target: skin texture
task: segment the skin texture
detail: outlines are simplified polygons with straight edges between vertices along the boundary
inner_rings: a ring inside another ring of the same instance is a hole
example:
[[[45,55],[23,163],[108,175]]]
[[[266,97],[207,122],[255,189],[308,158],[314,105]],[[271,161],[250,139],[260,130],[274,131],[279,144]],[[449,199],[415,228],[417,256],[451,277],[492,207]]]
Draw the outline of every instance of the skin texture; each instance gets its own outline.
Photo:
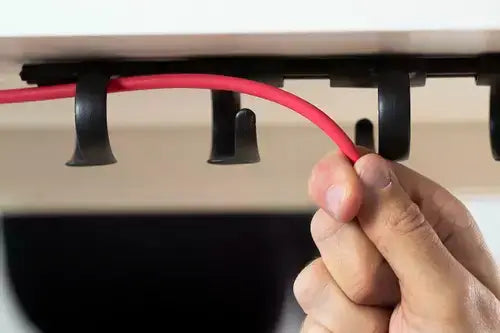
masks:
[[[399,164],[385,160],[379,156],[365,151],[363,156],[354,166],[341,154],[329,154],[315,165],[309,183],[309,195],[319,208],[311,221],[311,234],[321,256],[304,268],[295,281],[294,293],[306,316],[301,332],[316,333],[370,332],[410,333],[500,332],[500,272],[474,220],[464,205],[442,187],[421,175]]]

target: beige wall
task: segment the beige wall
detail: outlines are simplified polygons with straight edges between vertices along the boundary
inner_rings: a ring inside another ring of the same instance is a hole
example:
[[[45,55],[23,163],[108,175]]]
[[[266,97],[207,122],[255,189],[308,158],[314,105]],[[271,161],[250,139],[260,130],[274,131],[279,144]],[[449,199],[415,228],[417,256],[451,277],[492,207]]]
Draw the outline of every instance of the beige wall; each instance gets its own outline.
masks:
[[[141,130],[112,130],[112,143],[118,163],[112,166],[84,168],[68,168],[64,164],[73,151],[73,133],[68,130],[0,130],[0,155],[2,159],[0,178],[0,204],[5,210],[74,209],[84,210],[99,209],[156,209],[181,210],[214,209],[303,209],[309,206],[306,190],[307,177],[314,162],[334,146],[322,133],[313,128],[297,128],[261,127],[259,133],[262,163],[239,166],[216,166],[205,164],[210,148],[209,130],[205,128],[153,129]],[[455,192],[467,195],[500,193],[500,164],[494,162],[490,155],[484,125],[442,125],[428,124],[414,126],[412,154],[409,164],[425,174],[441,182]]]

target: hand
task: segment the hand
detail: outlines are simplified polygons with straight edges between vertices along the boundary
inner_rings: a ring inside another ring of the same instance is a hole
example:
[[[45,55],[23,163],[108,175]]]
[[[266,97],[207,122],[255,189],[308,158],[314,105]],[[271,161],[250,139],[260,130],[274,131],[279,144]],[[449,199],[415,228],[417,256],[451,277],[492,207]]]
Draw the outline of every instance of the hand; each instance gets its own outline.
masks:
[[[365,154],[353,167],[347,159],[339,154],[331,154],[320,161],[313,170],[309,184],[310,196],[320,208],[312,219],[311,233],[321,255],[303,270],[295,281],[294,290],[297,300],[307,315],[301,332],[347,333],[382,332],[398,333],[417,332],[421,333],[444,332],[500,332],[500,272],[486,246],[477,225],[463,204],[443,188],[428,179],[401,165],[387,161],[375,154]]]

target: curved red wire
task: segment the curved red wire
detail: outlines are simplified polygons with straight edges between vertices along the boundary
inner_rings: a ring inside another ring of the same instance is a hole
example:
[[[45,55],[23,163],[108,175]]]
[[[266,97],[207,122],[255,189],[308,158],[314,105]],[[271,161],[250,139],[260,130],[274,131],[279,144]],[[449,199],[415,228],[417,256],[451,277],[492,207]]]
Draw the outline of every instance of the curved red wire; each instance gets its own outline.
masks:
[[[352,162],[356,162],[360,156],[354,144],[342,129],[327,115],[318,108],[301,98],[284,90],[262,83],[241,78],[209,74],[161,74],[156,75],[125,77],[110,80],[108,87],[108,93],[127,91],[169,88],[187,88],[221,90],[233,91],[250,95],[272,101],[291,109],[308,119],[317,126],[336,143],[339,148]],[[0,104],[15,103],[75,97],[76,83],[50,86],[4,90],[0,90]]]

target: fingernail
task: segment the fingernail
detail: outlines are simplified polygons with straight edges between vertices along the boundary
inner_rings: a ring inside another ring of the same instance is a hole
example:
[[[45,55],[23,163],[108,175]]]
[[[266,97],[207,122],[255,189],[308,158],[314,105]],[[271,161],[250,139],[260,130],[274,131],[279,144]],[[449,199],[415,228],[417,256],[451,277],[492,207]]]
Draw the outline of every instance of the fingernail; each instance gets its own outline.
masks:
[[[327,208],[330,214],[337,219],[340,219],[340,214],[341,204],[345,196],[345,190],[343,186],[335,185],[333,185],[327,190],[326,195],[326,202]]]
[[[361,173],[359,175],[361,179],[365,184],[367,186],[374,189],[383,189],[387,187],[391,182],[391,174],[388,165],[383,161],[377,161],[370,165],[365,166]]]

